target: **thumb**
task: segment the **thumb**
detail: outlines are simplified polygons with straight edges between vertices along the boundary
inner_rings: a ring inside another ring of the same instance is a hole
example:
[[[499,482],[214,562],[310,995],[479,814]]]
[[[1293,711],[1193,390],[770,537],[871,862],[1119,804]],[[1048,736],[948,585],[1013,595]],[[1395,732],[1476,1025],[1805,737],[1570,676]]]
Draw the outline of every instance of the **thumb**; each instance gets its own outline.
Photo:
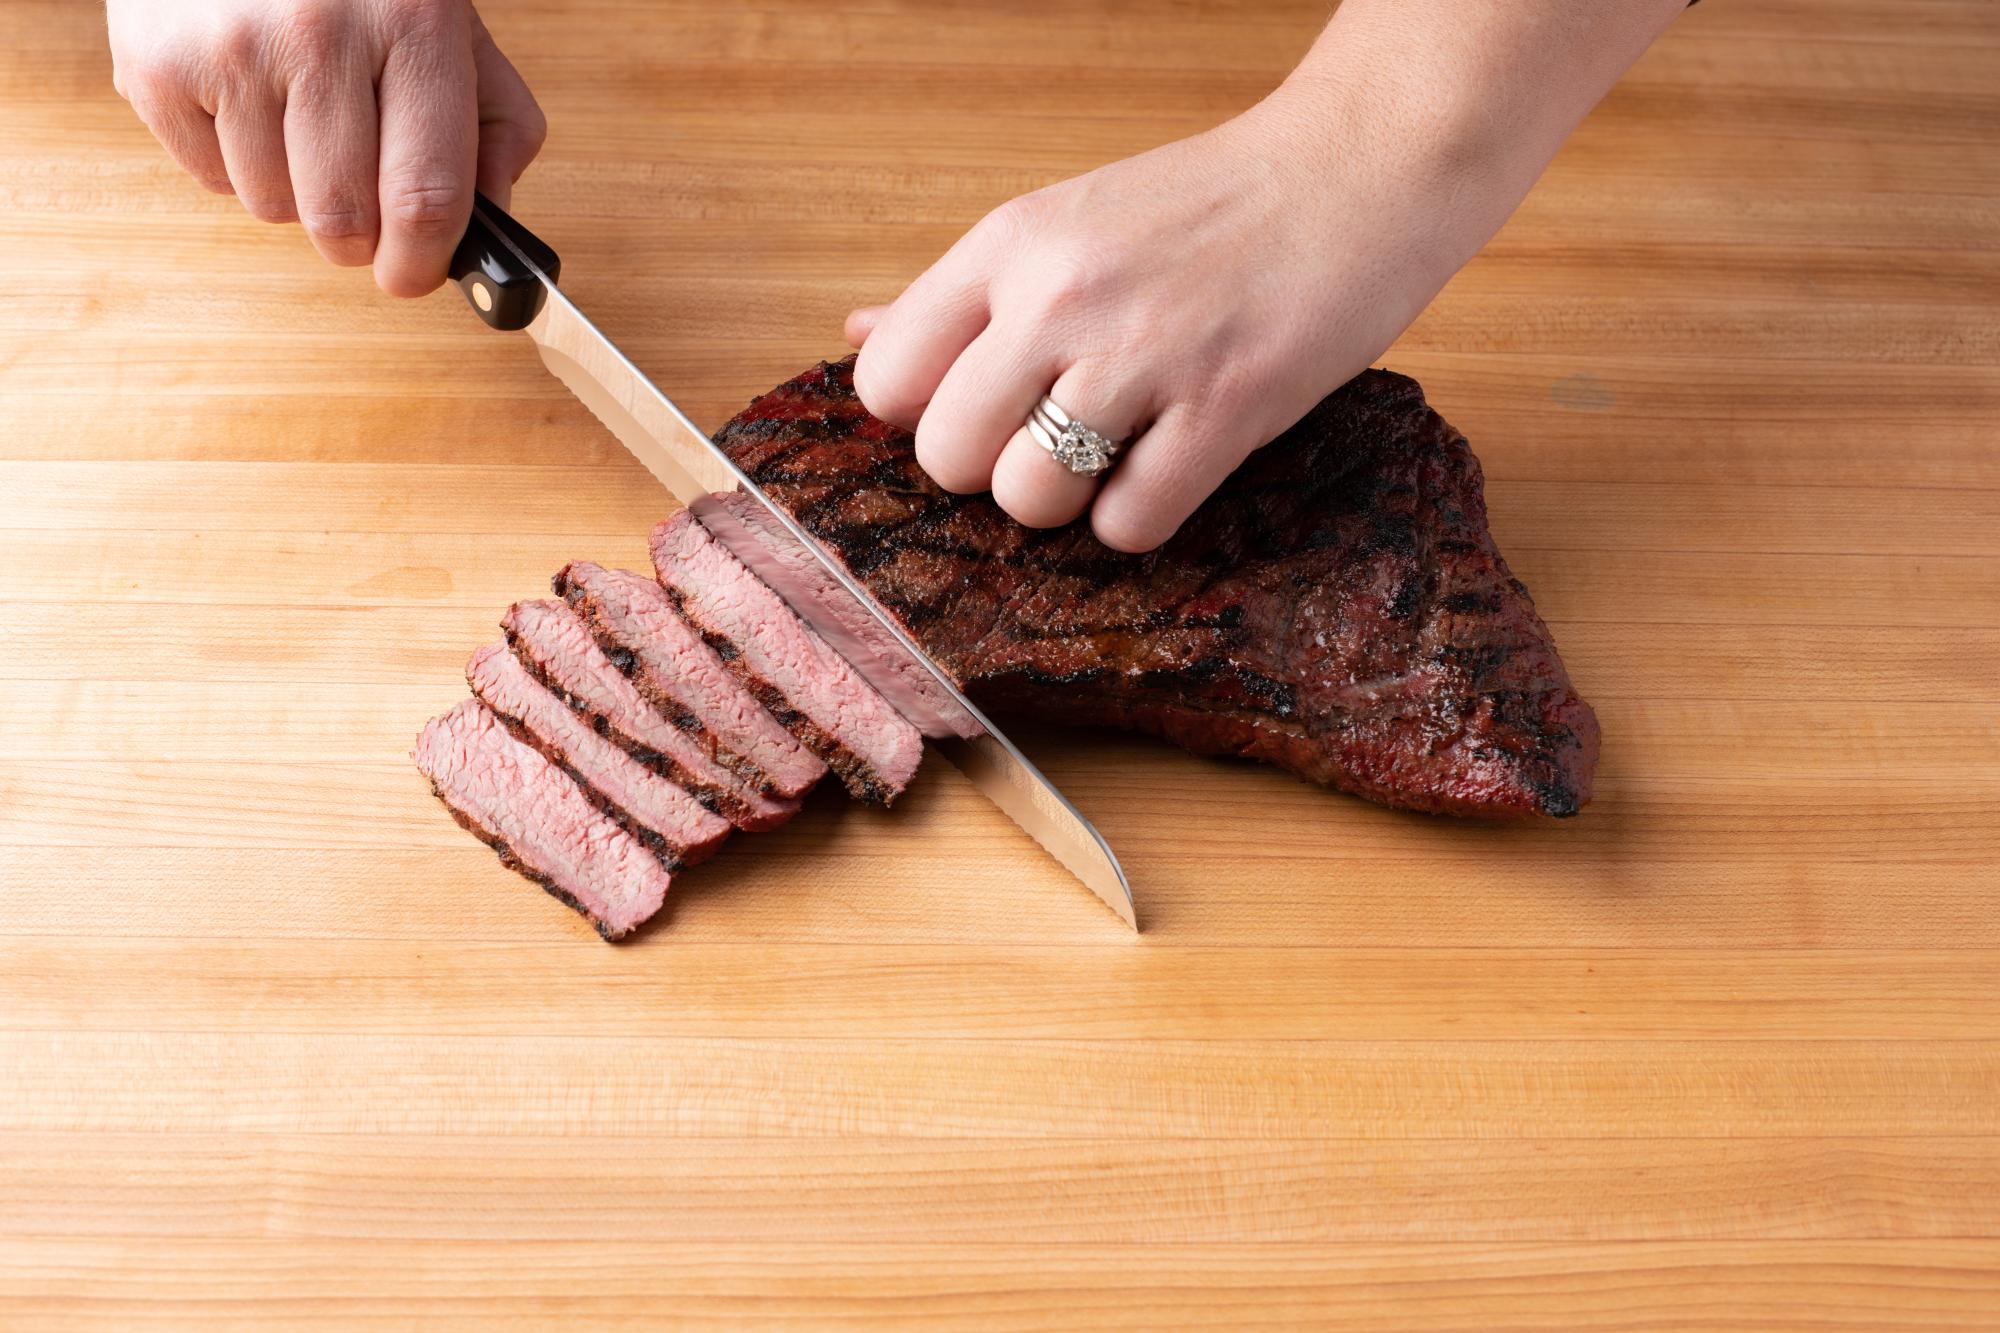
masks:
[[[539,152],[546,137],[546,119],[522,77],[496,44],[476,12],[473,16],[473,56],[478,88],[479,140],[477,163],[477,188],[503,208],[511,203],[511,188]]]

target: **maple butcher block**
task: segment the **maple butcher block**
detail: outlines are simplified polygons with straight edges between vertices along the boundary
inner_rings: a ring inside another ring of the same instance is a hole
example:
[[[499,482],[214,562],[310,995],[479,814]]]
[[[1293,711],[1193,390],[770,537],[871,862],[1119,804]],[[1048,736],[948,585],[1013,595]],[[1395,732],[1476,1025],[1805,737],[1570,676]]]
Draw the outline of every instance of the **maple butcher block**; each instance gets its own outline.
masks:
[[[419,727],[466,695],[465,659],[571,560],[640,571],[671,500],[515,338],[485,330],[454,293],[398,303],[183,178],[111,89],[98,6],[14,0],[0,64],[0,676],[0,1329],[907,1324],[927,1328],[1267,1326],[1979,1327],[2000,1312],[2000,166],[2000,14],[1980,0],[1719,0],[1688,12],[1588,121],[1514,220],[1386,356],[1473,445],[1496,539],[1603,725],[1593,800],[1576,818],[1496,825],[1399,813],[1137,736],[1024,728],[1021,738],[1122,853],[1145,928],[1136,938],[933,755],[890,812],[817,791],[793,820],[677,875],[662,920],[613,947],[452,824],[407,758]],[[1326,8],[1314,3],[489,0],[481,12],[543,101],[553,134],[512,209],[562,253],[565,289],[706,427],[840,347],[841,316],[892,294],[989,208],[1020,192],[1210,125],[1255,101],[1306,47]]]

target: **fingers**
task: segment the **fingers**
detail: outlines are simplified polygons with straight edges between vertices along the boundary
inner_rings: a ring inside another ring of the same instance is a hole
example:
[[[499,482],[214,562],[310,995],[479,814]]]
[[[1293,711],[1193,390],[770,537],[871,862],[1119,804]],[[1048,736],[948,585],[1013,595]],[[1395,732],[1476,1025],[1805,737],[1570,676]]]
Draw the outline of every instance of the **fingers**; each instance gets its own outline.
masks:
[[[1111,548],[1133,553],[1149,551],[1164,543],[1261,441],[1240,427],[1216,427],[1212,418],[1184,406],[1169,407],[1144,435],[1127,446],[1128,455],[1116,464],[1091,510],[1091,525],[1098,539]]]
[[[374,264],[377,283],[393,294],[418,295],[438,285],[464,229],[476,181],[501,200],[541,146],[546,124],[526,86],[464,0],[275,0],[164,4],[157,0],[111,0],[107,10],[116,84],[178,162],[209,188],[236,193],[251,214],[266,221],[303,220],[317,250],[337,264]]]
[[[284,112],[284,138],[296,211],[315,248],[328,260],[342,266],[367,266],[375,256],[379,225],[377,201],[377,119],[374,86],[365,69],[352,64],[314,71],[294,86]]]
[[[992,483],[995,462],[1057,372],[1053,352],[1037,352],[1034,344],[997,325],[988,327],[953,361],[923,413],[916,432],[916,453],[919,463],[944,489],[962,494],[988,490]],[[864,357],[885,335],[879,330],[864,348]]]
[[[378,178],[380,237],[373,262],[377,285],[394,296],[418,296],[434,289],[444,280],[448,263],[469,217],[478,159],[478,95],[474,73],[470,22],[464,12],[440,10],[434,20],[412,28],[390,49],[379,82],[380,134]]]
[[[863,346],[889,307],[877,305],[858,309],[850,313],[844,324],[844,335],[849,345],[858,349]]]
[[[297,217],[291,185],[285,134],[284,99],[260,89],[245,89],[221,99],[215,117],[216,135],[229,182],[248,213],[265,222],[290,222]]]
[[[159,93],[126,81],[126,94],[138,115],[175,162],[206,189],[215,193],[228,194],[234,191],[219,143],[215,120],[194,98],[176,93]]]
[[[546,118],[518,71],[494,42],[476,13],[472,15],[472,53],[476,78],[479,133],[476,175],[478,188],[503,208],[510,204],[512,187],[537,155],[546,139]]]
[[[906,429],[915,430],[948,371],[989,322],[986,285],[994,228],[990,221],[978,225],[904,291],[867,332],[854,375],[856,391],[872,415]]]
[[[997,503],[1018,521],[1031,527],[1053,527],[1068,523],[1082,514],[1098,491],[1103,478],[1079,476],[1054,458],[1024,427],[1016,431],[994,466],[990,487]],[[1071,366],[1047,393],[1073,418],[1115,442],[1128,440],[1151,404],[1135,380],[1085,365]]]
[[[126,100],[174,161],[209,191],[226,194],[233,191],[219,145],[212,109],[218,104],[207,95],[196,63],[155,39],[142,21],[151,12],[129,0],[110,0],[106,7],[115,92]]]

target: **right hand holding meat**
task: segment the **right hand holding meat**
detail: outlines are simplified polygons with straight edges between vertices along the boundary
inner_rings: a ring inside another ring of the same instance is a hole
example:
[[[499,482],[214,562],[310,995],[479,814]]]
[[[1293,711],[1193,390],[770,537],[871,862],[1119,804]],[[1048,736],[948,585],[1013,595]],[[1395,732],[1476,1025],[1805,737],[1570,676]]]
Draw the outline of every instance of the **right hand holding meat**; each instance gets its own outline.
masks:
[[[546,123],[531,94],[466,0],[107,0],[115,86],[181,166],[212,191],[236,194],[253,216],[272,222],[301,221],[319,252],[337,265],[373,265],[376,282],[389,294],[416,297],[437,287],[466,224],[475,185],[505,206],[511,186],[542,146]]]

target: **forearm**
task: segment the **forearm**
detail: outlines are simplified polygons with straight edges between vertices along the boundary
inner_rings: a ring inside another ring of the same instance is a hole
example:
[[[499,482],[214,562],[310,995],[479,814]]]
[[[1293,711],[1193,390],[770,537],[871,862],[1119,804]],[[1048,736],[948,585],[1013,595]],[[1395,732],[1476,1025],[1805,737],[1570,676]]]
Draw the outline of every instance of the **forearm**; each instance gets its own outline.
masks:
[[[1376,178],[1405,178],[1416,200],[1452,210],[1439,258],[1457,268],[1500,227],[1581,120],[1685,7],[1682,0],[1346,0],[1296,71],[1259,111],[1296,124],[1330,169],[1336,155],[1365,154]]]
[[[1162,543],[1234,467],[1379,356],[1506,220],[1571,131],[1679,9],[1682,0],[1346,0],[1306,60],[1271,97],[1224,125],[1013,201],[992,213],[887,309],[850,322],[862,347],[854,385],[871,412],[917,431],[917,459],[947,490],[991,490],[1001,507],[1031,527],[1066,523],[1088,508],[1097,537],[1116,550],[1146,551]],[[1078,473],[1021,425],[1044,396],[1128,451],[1107,479]]]

